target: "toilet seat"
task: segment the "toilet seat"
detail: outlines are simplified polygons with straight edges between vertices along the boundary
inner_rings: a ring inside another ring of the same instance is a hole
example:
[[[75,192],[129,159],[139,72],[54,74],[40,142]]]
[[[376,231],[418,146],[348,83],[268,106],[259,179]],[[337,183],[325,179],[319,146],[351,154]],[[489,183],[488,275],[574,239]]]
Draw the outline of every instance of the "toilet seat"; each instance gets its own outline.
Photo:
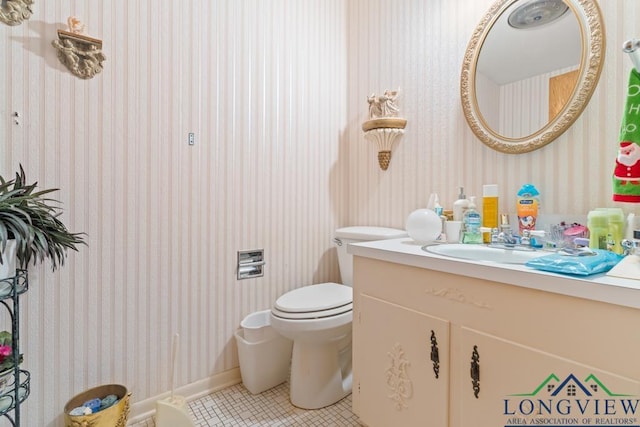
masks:
[[[335,283],[322,283],[303,287],[291,291],[278,298],[272,309],[272,314],[281,318],[293,320],[298,320],[315,319],[335,316],[352,311],[353,303],[352,288],[347,286]]]
[[[298,313],[284,312],[275,308],[271,310],[272,314],[276,316],[284,319],[293,320],[306,320],[323,318],[336,316],[345,313],[352,311],[352,303],[347,304],[347,305],[327,310],[321,310],[312,312]]]

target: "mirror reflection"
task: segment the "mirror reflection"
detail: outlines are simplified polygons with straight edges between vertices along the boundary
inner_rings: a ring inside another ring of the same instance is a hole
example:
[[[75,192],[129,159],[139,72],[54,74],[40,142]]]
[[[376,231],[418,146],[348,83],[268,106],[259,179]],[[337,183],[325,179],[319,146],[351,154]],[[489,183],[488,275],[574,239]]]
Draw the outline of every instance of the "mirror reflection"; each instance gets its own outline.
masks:
[[[495,0],[473,33],[464,55],[460,83],[461,101],[466,121],[477,138],[492,149],[507,153],[526,153],[547,145],[567,130],[582,113],[595,89],[603,66],[605,49],[604,28],[601,13],[596,0]]]
[[[481,117],[494,132],[507,138],[520,138],[537,133],[562,112],[570,99],[578,80],[583,48],[581,30],[577,15],[561,0],[538,0],[530,1],[520,0],[514,2],[501,14],[490,29],[479,53],[476,70],[475,93]]]

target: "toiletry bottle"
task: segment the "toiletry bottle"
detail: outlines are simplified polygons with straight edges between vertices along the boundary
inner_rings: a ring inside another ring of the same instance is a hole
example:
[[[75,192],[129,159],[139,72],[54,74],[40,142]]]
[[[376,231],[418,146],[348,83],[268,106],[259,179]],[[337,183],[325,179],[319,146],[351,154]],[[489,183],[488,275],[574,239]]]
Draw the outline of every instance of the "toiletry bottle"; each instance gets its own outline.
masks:
[[[640,215],[635,215],[634,213],[630,213],[627,218],[626,231],[626,238],[629,240],[640,240]]]
[[[490,184],[488,185],[483,185],[482,215],[482,226],[491,229],[498,228],[498,188],[497,184]],[[491,243],[491,233],[483,233],[483,243]]]
[[[524,184],[517,194],[517,212],[519,227],[519,233],[522,235],[523,230],[534,230],[537,220],[539,205],[539,198],[540,194],[533,184]]]
[[[443,214],[443,207],[440,205],[438,196],[439,195],[435,194],[434,203],[433,209],[438,216],[442,216]]]
[[[628,240],[633,240],[634,236],[634,231],[636,228],[636,217],[634,213],[629,213],[627,217],[627,219],[625,229],[625,238]]]
[[[607,225],[606,248],[608,250],[618,254],[623,254],[624,250],[621,244],[624,237],[624,214],[621,208],[596,208],[597,211],[605,211],[607,218]]]
[[[457,200],[453,204],[453,221],[463,221],[464,217],[464,213],[469,206],[469,202],[466,198],[463,187],[459,187],[459,195]]]
[[[471,196],[468,208],[464,214],[463,220],[464,230],[463,232],[462,243],[473,244],[480,244],[483,242],[482,238],[482,234],[480,230],[481,224],[481,218],[480,213],[476,210],[475,197]]]
[[[598,210],[593,210],[588,213],[587,222],[587,227],[589,230],[589,248],[594,249],[607,249],[608,220],[606,212]]]
[[[437,193],[431,193],[428,200],[426,208],[435,211],[435,206],[438,198]]]
[[[588,226],[590,233],[590,248],[605,249],[618,254],[623,254],[624,250],[621,244],[624,237],[624,214],[621,208],[598,208],[588,213]]]

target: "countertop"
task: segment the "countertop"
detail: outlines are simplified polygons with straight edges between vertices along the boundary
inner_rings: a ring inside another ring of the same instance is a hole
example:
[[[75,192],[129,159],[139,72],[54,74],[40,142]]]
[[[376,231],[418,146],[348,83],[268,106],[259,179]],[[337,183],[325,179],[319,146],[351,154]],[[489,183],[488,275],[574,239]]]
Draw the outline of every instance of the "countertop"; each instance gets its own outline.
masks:
[[[450,258],[421,250],[422,245],[415,242],[410,238],[404,238],[348,244],[347,252],[353,255],[469,277],[478,278],[501,283],[609,303],[632,308],[640,308],[640,280],[623,279],[600,274],[582,277],[543,272],[523,265],[506,264]]]

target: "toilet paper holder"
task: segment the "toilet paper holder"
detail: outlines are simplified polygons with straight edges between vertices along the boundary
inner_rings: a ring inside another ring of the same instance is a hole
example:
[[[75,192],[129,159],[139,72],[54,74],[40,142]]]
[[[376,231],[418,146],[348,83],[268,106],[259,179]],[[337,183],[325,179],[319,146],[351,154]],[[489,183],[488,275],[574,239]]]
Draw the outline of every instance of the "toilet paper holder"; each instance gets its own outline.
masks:
[[[237,279],[239,280],[264,276],[264,267],[265,263],[264,256],[264,249],[257,249],[253,250],[237,251]]]

